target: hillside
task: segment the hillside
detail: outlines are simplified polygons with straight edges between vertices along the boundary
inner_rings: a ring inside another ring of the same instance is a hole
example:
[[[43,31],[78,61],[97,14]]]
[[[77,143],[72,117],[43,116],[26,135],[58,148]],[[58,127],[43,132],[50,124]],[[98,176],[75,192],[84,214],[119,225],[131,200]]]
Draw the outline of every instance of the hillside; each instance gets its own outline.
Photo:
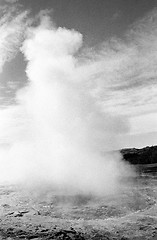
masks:
[[[124,159],[132,164],[150,164],[157,163],[157,146],[153,146],[149,147],[148,146],[146,147],[141,149],[133,148],[129,148],[123,149],[120,151],[123,156]]]

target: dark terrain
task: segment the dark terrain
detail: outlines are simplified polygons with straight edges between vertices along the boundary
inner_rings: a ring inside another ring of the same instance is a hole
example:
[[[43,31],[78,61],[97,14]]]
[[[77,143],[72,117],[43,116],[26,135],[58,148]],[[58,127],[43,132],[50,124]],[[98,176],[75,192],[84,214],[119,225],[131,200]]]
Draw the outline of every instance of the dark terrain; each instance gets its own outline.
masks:
[[[66,195],[58,193],[51,189],[38,193],[32,190],[29,192],[17,186],[0,186],[0,239],[6,239],[10,240],[17,239],[28,239],[41,240],[41,239],[84,240],[144,240],[148,239],[153,240],[157,240],[157,154],[157,146],[140,149],[123,149],[121,152],[125,160],[135,165],[138,175],[130,179],[123,179],[122,188],[121,192],[115,195],[99,197],[79,195]]]
[[[146,147],[141,149],[133,148],[129,148],[123,149],[121,150],[121,154],[122,154],[124,159],[130,163],[133,164],[152,164],[157,163],[157,146],[153,146],[149,147],[148,146]]]

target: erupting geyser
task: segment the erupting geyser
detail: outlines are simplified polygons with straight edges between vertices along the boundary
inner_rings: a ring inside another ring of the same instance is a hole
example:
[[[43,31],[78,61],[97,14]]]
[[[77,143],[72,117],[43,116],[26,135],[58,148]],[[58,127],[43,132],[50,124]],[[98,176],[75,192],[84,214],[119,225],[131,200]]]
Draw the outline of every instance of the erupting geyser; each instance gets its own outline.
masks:
[[[43,17],[41,24],[35,28],[29,28],[27,36],[21,49],[28,63],[26,71],[28,79],[28,85],[17,93],[16,99],[18,104],[1,111],[1,127],[1,138],[11,145],[0,150],[0,158],[1,163],[0,176],[1,182],[32,184],[49,184],[57,188],[66,189],[73,192],[81,193],[104,194],[112,193],[120,187],[119,178],[130,173],[129,168],[121,160],[121,155],[117,153],[111,154],[112,153],[101,154],[104,150],[108,151],[112,149],[112,144],[115,148],[118,133],[125,125],[124,121],[119,117],[110,116],[108,113],[104,113],[94,97],[90,84],[86,84],[84,78],[82,79],[82,71],[86,66],[83,67],[75,55],[82,44],[82,35],[74,30],[69,30],[62,28],[55,29],[48,17]]]

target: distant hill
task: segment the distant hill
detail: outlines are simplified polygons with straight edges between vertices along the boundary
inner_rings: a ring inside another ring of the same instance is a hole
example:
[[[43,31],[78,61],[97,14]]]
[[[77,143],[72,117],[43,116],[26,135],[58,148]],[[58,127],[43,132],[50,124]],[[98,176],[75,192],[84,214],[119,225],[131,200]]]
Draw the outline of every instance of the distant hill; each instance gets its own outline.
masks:
[[[141,149],[133,148],[129,148],[123,149],[120,151],[123,156],[124,160],[125,160],[132,164],[150,164],[157,163],[157,146],[150,146],[152,147],[147,146],[147,147]]]

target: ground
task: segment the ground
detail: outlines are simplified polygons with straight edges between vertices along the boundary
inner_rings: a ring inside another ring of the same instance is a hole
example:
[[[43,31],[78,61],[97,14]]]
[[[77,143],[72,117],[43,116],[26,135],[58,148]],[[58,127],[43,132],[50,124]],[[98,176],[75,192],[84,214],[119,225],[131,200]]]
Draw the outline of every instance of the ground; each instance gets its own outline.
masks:
[[[65,239],[70,240],[76,239],[80,240],[89,239],[97,240],[102,239],[140,240],[151,239],[157,240],[157,178],[156,165],[152,166],[143,168],[144,169],[138,176],[131,179],[128,185],[124,185],[123,190],[117,195],[96,197],[89,195],[85,196],[81,195],[72,196],[72,195],[59,194],[52,190],[44,188],[42,192],[38,193],[33,189],[29,191],[18,186],[12,185],[0,185],[0,239],[6,239],[10,240],[17,239]]]

